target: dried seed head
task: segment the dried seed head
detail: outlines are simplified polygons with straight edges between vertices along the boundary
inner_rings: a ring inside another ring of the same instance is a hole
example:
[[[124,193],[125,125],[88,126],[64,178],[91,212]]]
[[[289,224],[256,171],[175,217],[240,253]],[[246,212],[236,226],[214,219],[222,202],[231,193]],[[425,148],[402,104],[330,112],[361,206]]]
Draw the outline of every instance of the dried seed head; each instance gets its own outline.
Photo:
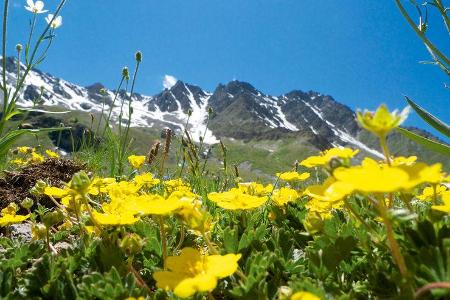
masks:
[[[158,155],[161,144],[160,141],[156,141],[151,148],[147,156],[147,162],[149,165],[153,163],[157,156]]]
[[[235,173],[235,177],[239,178],[240,176],[238,168],[239,167],[235,164],[233,165]]]
[[[172,134],[173,134],[172,130],[169,128],[167,128],[166,131],[166,137],[165,144],[164,153],[166,156],[169,152],[170,147],[172,138]]]
[[[23,48],[24,47],[20,44],[17,44],[16,47],[17,52],[21,52]]]

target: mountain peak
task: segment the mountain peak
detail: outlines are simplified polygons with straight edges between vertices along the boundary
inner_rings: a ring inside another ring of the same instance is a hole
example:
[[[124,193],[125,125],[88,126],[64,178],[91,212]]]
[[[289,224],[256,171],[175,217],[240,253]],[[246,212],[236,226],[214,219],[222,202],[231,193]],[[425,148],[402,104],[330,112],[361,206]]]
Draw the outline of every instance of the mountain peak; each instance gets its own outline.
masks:
[[[249,92],[249,93],[257,95],[257,94],[261,94],[258,90],[249,83],[242,81],[234,80],[223,86],[226,92],[230,94],[235,95],[242,93]]]
[[[106,88],[102,83],[97,82],[93,84],[85,87],[89,92],[98,93],[103,89],[107,89]]]

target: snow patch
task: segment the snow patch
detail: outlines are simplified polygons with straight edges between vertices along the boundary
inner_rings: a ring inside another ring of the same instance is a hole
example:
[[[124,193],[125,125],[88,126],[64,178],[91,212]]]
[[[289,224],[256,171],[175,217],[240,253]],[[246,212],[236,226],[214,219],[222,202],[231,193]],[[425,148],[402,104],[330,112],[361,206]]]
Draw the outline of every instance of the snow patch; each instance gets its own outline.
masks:
[[[383,154],[378,151],[367,146],[349,134],[339,129],[333,124],[324,118],[319,108],[310,104],[305,101],[301,101],[307,106],[321,119],[328,125],[330,126],[330,128],[336,136],[337,137],[342,141],[351,144],[376,156],[380,158],[384,158]]]

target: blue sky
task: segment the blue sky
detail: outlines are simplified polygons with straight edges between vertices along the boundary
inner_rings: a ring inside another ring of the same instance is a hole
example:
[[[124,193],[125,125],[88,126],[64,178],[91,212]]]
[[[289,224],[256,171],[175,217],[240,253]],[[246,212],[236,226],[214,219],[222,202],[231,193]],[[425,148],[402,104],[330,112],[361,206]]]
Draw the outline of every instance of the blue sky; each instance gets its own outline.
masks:
[[[354,108],[374,108],[382,102],[393,108],[405,107],[404,95],[408,95],[445,121],[450,122],[450,91],[443,88],[450,80],[436,67],[418,63],[429,58],[427,51],[403,19],[393,1],[355,0],[225,0],[69,0],[62,13],[64,25],[57,30],[57,38],[46,61],[39,67],[45,71],[81,85],[101,82],[111,89],[117,85],[122,66],[133,66],[133,55],[136,50],[142,50],[144,58],[136,90],[145,94],[154,94],[162,90],[162,79],[166,73],[211,91],[220,83],[225,83],[233,79],[248,81],[263,92],[278,95],[295,89],[312,90],[331,95],[338,101]],[[10,49],[18,42],[25,43],[30,14],[23,9],[24,0],[12,0],[10,31]],[[432,15],[438,29],[430,31],[432,39],[450,54],[449,35],[444,32],[438,16]],[[411,115],[407,124],[429,129],[417,116]],[[47,0],[46,7],[55,8],[57,0]]]

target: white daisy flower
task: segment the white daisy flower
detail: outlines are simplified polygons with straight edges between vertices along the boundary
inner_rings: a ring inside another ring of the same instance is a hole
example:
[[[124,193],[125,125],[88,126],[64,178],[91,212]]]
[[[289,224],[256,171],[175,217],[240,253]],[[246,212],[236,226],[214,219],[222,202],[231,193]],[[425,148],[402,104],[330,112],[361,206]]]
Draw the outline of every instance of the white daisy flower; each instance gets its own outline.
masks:
[[[53,21],[51,20],[55,17],[54,16],[53,14],[48,14],[48,16],[46,18],[47,23],[50,24],[51,28],[55,29],[60,27],[62,24],[62,16],[57,16]]]
[[[29,6],[25,6],[25,9],[35,14],[39,14],[44,13],[49,11],[47,10],[43,10],[44,6],[44,2],[40,1],[33,2],[35,1],[32,0],[27,0],[27,5]]]

